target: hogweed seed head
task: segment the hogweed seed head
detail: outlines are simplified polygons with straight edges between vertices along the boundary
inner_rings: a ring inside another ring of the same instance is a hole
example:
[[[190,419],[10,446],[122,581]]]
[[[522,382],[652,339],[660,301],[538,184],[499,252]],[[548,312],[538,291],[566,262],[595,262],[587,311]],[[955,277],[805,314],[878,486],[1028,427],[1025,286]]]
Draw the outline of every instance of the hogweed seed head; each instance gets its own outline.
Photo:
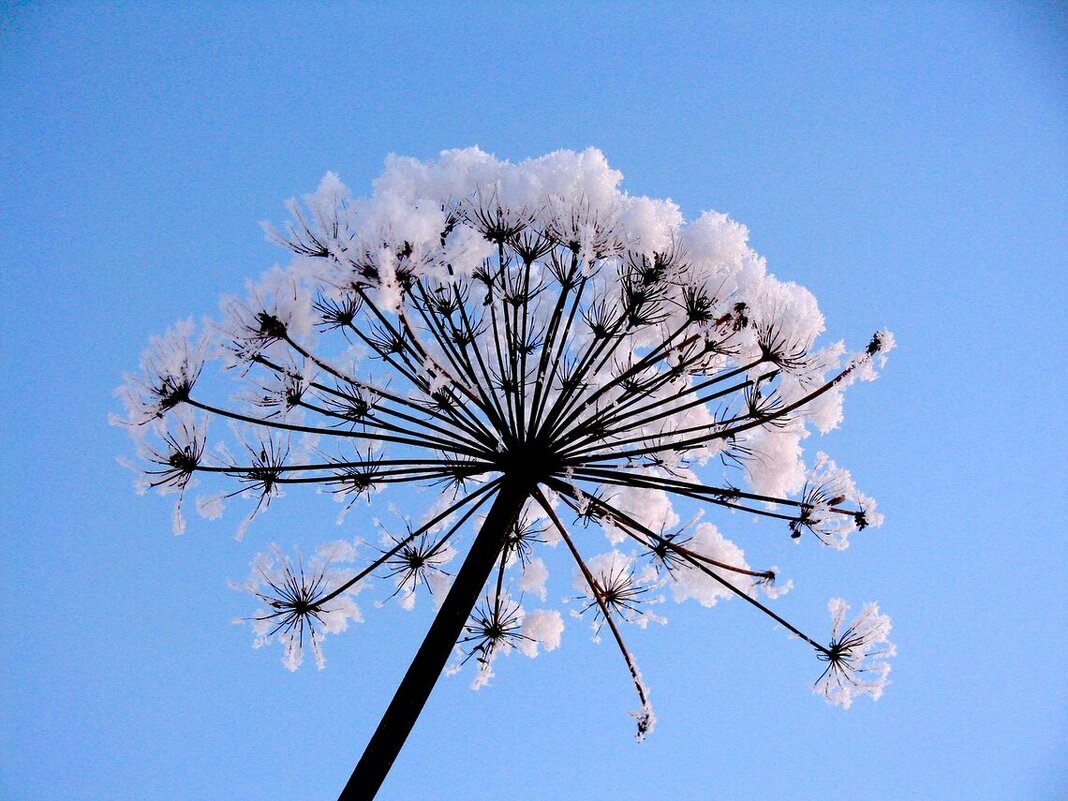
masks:
[[[222,318],[199,334],[186,322],[151,343],[140,370],[119,392],[143,461],[141,487],[183,496],[199,482],[210,486],[196,506],[207,518],[219,517],[227,500],[251,505],[240,534],[292,485],[317,485],[346,506],[405,484],[434,487],[429,510],[405,514],[404,534],[384,536],[378,549],[334,546],[333,556],[291,561],[276,549],[258,557],[245,588],[265,605],[252,619],[257,644],[280,639],[288,667],[296,668],[306,645],[322,663],[321,639],[361,617],[350,597],[378,576],[404,607],[452,582],[451,560],[465,551],[464,535],[503,487],[520,488],[527,498],[512,526],[499,532],[496,568],[458,644],[463,662],[474,658],[484,685],[500,652],[551,650],[559,644],[564,621],[557,610],[526,610],[530,597],[546,598],[554,545],[575,562],[573,609],[615,640],[639,695],[638,737],[650,732],[654,721],[647,690],[622,635],[623,625],[663,620],[648,607],[662,595],[710,606],[732,596],[751,604],[806,641],[828,664],[816,690],[844,706],[859,692],[878,697],[885,675],[889,622],[872,604],[847,628],[838,601],[830,646],[809,638],[757,598],[759,587],[769,599],[777,570],[750,566],[742,549],[695,513],[685,525],[676,509],[718,509],[787,523],[790,536],[844,548],[851,532],[881,523],[873,501],[857,491],[849,474],[820,453],[809,466],[801,444],[811,429],[830,430],[841,420],[841,393],[858,379],[873,379],[894,342],[890,332],[878,331],[864,350],[846,359],[843,345],[817,346],[825,322],[808,290],[770,275],[739,224],[711,211],[687,223],[673,202],[629,195],[599,151],[559,152],[515,165],[470,148],[446,152],[431,163],[392,157],[369,199],[355,200],[332,173],[301,204],[290,203],[291,222],[267,236],[293,253],[293,264],[249,285],[247,298],[224,300]],[[230,399],[204,367],[215,361],[246,389]]]

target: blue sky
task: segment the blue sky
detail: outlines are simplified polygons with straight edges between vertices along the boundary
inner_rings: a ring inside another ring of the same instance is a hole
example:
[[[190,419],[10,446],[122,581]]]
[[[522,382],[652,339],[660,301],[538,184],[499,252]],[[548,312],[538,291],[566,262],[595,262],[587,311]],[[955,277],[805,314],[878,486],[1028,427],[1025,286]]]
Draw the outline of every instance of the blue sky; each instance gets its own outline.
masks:
[[[310,191],[327,169],[363,195],[390,152],[428,158],[443,149],[476,144],[502,158],[520,159],[560,148],[600,147],[632,193],[674,198],[689,217],[711,207],[744,222],[773,273],[808,286],[820,300],[831,336],[861,347],[875,328],[890,327],[900,343],[882,379],[849,392],[843,429],[809,443],[847,465],[888,516],[884,528],[858,537],[845,554],[783,545],[766,550],[799,585],[775,608],[821,632],[828,597],[878,601],[893,618],[899,654],[885,697],[842,712],[808,693],[819,669],[807,653],[740,604],[672,609],[670,625],[630,636],[661,721],[645,744],[632,742],[630,684],[616,654],[571,625],[560,650],[533,661],[508,659],[491,687],[472,693],[463,678],[442,680],[379,797],[383,799],[809,799],[1056,799],[1068,792],[1065,590],[1065,276],[1068,265],[1068,14],[1055,4],[641,4],[244,4],[3,3],[0,13],[0,232],[0,393],[3,631],[0,796],[21,799],[319,799],[336,797],[429,622],[428,613],[379,610],[368,623],[330,644],[327,670],[287,673],[274,652],[250,650],[247,628],[230,625],[248,603],[225,586],[267,542],[332,537],[333,512],[286,499],[237,544],[226,527],[197,522],[175,539],[166,502],[136,496],[115,457],[130,450],[122,432],[105,424],[123,371],[133,369],[148,338],[183,317],[214,314],[219,298],[285,257],[263,239],[259,220],[284,220],[283,199]],[[747,548],[761,532],[735,533]]]

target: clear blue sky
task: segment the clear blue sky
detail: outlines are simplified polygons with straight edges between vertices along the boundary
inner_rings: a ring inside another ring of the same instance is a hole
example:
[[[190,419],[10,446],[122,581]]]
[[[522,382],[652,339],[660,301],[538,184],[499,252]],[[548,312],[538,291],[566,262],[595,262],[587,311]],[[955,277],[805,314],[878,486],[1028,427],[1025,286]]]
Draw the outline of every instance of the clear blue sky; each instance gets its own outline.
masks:
[[[333,512],[286,499],[237,544],[227,527],[194,522],[182,539],[171,536],[168,504],[136,495],[115,457],[130,450],[122,432],[105,425],[122,372],[134,368],[146,340],[181,317],[214,314],[218,299],[285,256],[263,240],[259,220],[285,218],[281,200],[311,190],[327,169],[363,195],[389,152],[418,156],[474,144],[511,160],[590,144],[603,150],[631,193],[673,197],[690,217],[711,207],[743,221],[775,274],[807,285],[821,301],[831,336],[860,347],[875,328],[891,327],[900,343],[882,380],[851,390],[843,429],[810,444],[847,465],[888,516],[884,528],[855,538],[847,553],[767,548],[799,586],[776,608],[823,632],[827,597],[878,601],[894,619],[899,655],[886,696],[842,712],[808,693],[819,668],[808,653],[740,604],[672,609],[670,625],[630,636],[661,720],[644,744],[632,742],[630,685],[616,654],[570,625],[561,649],[536,660],[506,659],[492,687],[472,693],[463,678],[442,681],[379,797],[405,799],[1055,799],[1068,794],[1065,484],[1065,278],[1068,265],[1068,17],[1062,4],[784,4],[403,4],[115,4],[42,2],[0,4],[0,376],[0,500],[4,657],[0,664],[0,796],[10,800],[333,799],[344,782],[429,621],[427,612],[377,611],[368,623],[329,643],[327,670],[289,673],[229,620],[250,610],[225,580],[245,577],[249,558],[271,540],[316,542],[333,535]],[[734,537],[746,548],[765,535],[748,529]]]

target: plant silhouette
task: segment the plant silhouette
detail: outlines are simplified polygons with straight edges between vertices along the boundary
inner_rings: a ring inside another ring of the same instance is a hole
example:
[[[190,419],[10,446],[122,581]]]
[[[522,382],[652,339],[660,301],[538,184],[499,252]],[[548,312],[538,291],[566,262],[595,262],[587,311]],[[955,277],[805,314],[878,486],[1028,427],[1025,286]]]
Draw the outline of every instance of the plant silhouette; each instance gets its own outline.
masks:
[[[782,618],[767,603],[790,584],[775,585],[777,569],[749,566],[741,549],[701,516],[705,509],[744,513],[777,521],[784,536],[844,549],[852,532],[882,522],[873,502],[823,453],[806,464],[800,443],[813,427],[825,432],[840,423],[842,392],[855,381],[873,379],[894,339],[883,330],[851,356],[841,344],[817,345],[824,321],[809,291],[771,277],[740,224],[710,211],[688,224],[671,201],[629,196],[599,151],[563,152],[514,165],[472,149],[444,152],[436,162],[391,158],[370,199],[354,199],[331,173],[270,238],[293,253],[293,263],[250,285],[247,299],[226,299],[222,318],[199,331],[187,321],[151,343],[140,370],[121,387],[126,425],[139,446],[139,487],[175,495],[175,530],[184,529],[184,497],[202,486],[195,505],[203,517],[218,518],[230,502],[247,503],[238,536],[282,494],[310,484],[336,497],[344,514],[396,483],[437,486],[432,507],[372,541],[356,537],[328,543],[307,558],[274,547],[256,557],[244,588],[262,603],[250,619],[258,645],[280,641],[286,666],[296,670],[308,649],[322,667],[324,638],[363,619],[355,596],[376,580],[404,607],[429,592],[441,603],[435,619],[341,798],[373,798],[443,669],[472,666],[475,687],[489,682],[501,653],[532,655],[558,647],[565,617],[545,604],[552,549],[573,563],[571,611],[618,648],[638,695],[637,736],[647,736],[655,723],[648,690],[623,635],[626,626],[662,622],[655,605],[667,595],[709,606],[734,596],[777,621],[827,663],[814,688],[830,701],[847,706],[858,692],[878,697],[887,678],[890,622],[872,603],[848,626],[844,601],[832,600],[833,633],[825,645]],[[241,388],[228,399],[204,366],[219,361]]]

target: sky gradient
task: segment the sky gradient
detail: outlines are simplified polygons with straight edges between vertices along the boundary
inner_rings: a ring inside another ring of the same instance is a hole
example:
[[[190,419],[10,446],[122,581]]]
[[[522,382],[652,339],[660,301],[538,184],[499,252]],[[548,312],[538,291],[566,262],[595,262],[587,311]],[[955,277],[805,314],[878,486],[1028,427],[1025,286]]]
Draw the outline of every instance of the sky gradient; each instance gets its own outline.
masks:
[[[840,711],[808,692],[821,666],[753,611],[734,601],[710,609],[669,606],[670,624],[628,634],[660,719],[646,743],[633,742],[629,678],[616,653],[571,622],[560,649],[535,660],[502,659],[492,686],[472,693],[464,676],[441,680],[379,799],[808,799],[1058,799],[1068,793],[1068,626],[1065,622],[1065,277],[1068,266],[1068,14],[1057,4],[815,4],[803,12],[785,4],[420,4],[184,4],[4,3],[0,6],[0,356],[0,436],[0,556],[7,658],[0,663],[0,797],[14,801],[165,799],[332,799],[342,787],[430,620],[429,610],[378,609],[365,624],[329,642],[326,670],[284,671],[276,648],[253,652],[247,627],[230,624],[251,607],[227,585],[267,543],[314,543],[335,536],[335,508],[286,497],[237,544],[230,525],[193,520],[185,537],[171,536],[169,503],[136,496],[116,457],[132,451],[123,432],[106,424],[123,371],[133,370],[148,339],[184,317],[200,318],[286,255],[264,240],[260,220],[285,221],[284,199],[311,191],[328,169],[363,196],[390,152],[423,158],[470,144],[514,161],[562,148],[600,147],[631,193],[673,198],[689,218],[713,208],[743,222],[772,273],[811,288],[828,320],[828,336],[858,349],[882,326],[899,342],[881,379],[848,392],[843,428],[805,443],[845,464],[888,517],[883,528],[856,536],[846,553],[790,544],[780,529],[712,515],[726,535],[797,583],[774,608],[818,633],[827,630],[826,599],[875,600],[893,619],[898,654],[885,697]]]

